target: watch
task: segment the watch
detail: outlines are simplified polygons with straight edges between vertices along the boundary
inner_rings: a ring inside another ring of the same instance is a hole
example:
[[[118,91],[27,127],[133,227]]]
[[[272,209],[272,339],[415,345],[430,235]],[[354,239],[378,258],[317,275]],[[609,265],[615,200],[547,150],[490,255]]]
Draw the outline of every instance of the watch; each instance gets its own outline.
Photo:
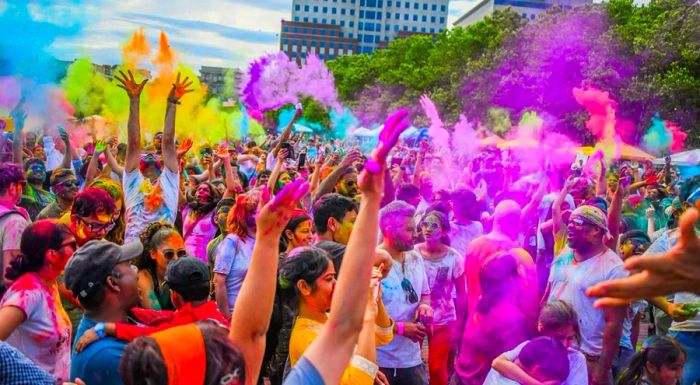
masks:
[[[94,330],[96,333],[100,338],[100,339],[105,338],[105,328],[106,326],[104,322],[100,322],[95,325]]]

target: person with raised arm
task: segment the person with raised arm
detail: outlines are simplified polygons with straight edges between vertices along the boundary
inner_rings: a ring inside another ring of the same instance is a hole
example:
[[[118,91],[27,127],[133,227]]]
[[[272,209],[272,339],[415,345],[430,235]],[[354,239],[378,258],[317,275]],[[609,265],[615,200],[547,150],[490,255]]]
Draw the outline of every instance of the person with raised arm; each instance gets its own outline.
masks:
[[[407,110],[401,110],[387,119],[379,139],[379,143],[361,176],[359,184],[363,195],[357,219],[357,227],[350,237],[331,304],[331,312],[319,335],[305,351],[301,359],[297,362],[284,383],[288,385],[307,384],[338,384],[351,358],[365,319],[365,309],[369,292],[373,260],[365,256],[373,255],[377,239],[378,215],[384,187],[384,172],[386,157],[391,149],[396,143],[401,132],[408,127]],[[244,306],[237,306],[235,310],[244,311]],[[251,279],[250,270],[247,279]],[[232,330],[236,330],[235,323]]]
[[[139,107],[140,95],[148,79],[137,83],[130,70],[127,75],[120,71],[120,75],[115,76],[119,87],[126,91],[130,100],[130,111],[128,123],[128,140],[123,179],[126,211],[126,225],[125,242],[135,240],[148,223],[163,221],[174,223],[178,212],[179,190],[179,169],[174,139],[176,107],[183,95],[193,91],[187,88],[193,83],[187,79],[181,80],[179,73],[167,99],[167,103],[162,143],[162,161],[156,154],[142,154],[142,149],[139,117],[140,113]]]

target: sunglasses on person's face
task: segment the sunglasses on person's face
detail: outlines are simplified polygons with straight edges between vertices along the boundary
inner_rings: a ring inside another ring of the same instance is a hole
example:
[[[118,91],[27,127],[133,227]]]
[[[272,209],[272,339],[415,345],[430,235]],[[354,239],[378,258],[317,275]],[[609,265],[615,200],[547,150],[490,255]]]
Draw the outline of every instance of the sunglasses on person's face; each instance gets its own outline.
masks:
[[[440,229],[440,225],[438,223],[434,222],[422,222],[421,224],[421,228],[425,230],[431,230],[435,231]]]
[[[408,279],[404,278],[401,283],[401,286],[406,295],[407,301],[412,304],[418,302],[419,300],[418,296],[413,287],[411,282]]]
[[[74,187],[78,187],[79,185],[78,181],[76,180],[68,180],[66,181],[61,183],[60,185],[67,188]]]
[[[87,222],[83,217],[78,217],[83,224],[87,227],[89,231],[95,233],[103,231],[104,232],[109,232],[115,227],[115,223],[112,219],[109,223],[95,222]]]
[[[178,257],[176,258],[181,258],[186,257],[187,253],[185,249],[174,250],[170,249],[167,249],[162,251],[162,253],[167,260],[171,260],[175,258],[176,255]]]

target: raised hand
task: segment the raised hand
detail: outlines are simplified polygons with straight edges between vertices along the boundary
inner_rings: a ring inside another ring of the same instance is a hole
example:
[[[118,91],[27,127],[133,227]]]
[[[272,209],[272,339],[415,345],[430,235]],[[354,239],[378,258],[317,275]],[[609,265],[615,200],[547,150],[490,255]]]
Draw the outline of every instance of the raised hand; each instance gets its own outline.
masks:
[[[27,115],[26,111],[19,104],[10,114],[13,120],[14,128],[15,132],[20,133],[22,132]]]
[[[595,305],[599,307],[619,303],[619,299],[646,298],[686,291],[700,294],[700,241],[695,231],[695,224],[698,219],[698,212],[695,208],[691,208],[680,218],[680,237],[677,245],[667,252],[659,255],[647,255],[632,257],[625,261],[625,269],[632,271],[641,271],[624,278],[602,282],[588,289],[587,295],[595,297],[609,297],[597,300]]]
[[[99,154],[103,152],[107,149],[107,143],[103,140],[98,140],[95,144],[94,154]]]
[[[65,143],[69,141],[69,136],[67,132],[64,127],[59,125],[57,128],[59,135],[62,141]]]
[[[111,136],[106,139],[106,143],[108,144],[110,148],[115,148],[118,146],[119,142],[117,136]]]
[[[192,139],[188,138],[182,141],[182,143],[178,146],[177,150],[178,158],[182,158],[192,147],[193,143]]]
[[[310,185],[300,178],[284,186],[272,199],[269,189],[264,188],[259,204],[257,218],[256,216],[257,231],[262,233],[265,236],[279,237],[290,219],[299,202],[309,191]]]
[[[136,81],[131,70],[128,71],[128,77],[124,72],[120,70],[119,75],[115,75],[114,78],[121,84],[117,84],[117,86],[125,90],[131,99],[138,99],[145,85],[148,81],[148,79],[144,79],[142,82],[138,83]]]
[[[175,82],[172,87],[170,93],[168,97],[168,101],[176,103],[186,94],[194,91],[195,90],[187,88],[193,84],[193,81],[189,81],[189,77],[185,77],[181,82],[180,77],[180,73],[178,73]]]
[[[214,155],[215,157],[225,162],[229,160],[231,156],[226,146],[220,146],[215,150]]]
[[[355,162],[361,159],[362,154],[358,150],[354,150],[349,152],[343,157],[343,158],[340,165],[341,168],[345,168],[353,166]]]
[[[280,149],[282,150],[278,151],[277,160],[279,162],[283,162],[289,155],[289,151],[286,149]]]
[[[365,170],[373,174],[377,174],[381,172],[384,167],[388,154],[398,141],[400,134],[409,127],[409,123],[407,119],[408,115],[408,110],[404,109],[400,109],[386,120],[383,128],[379,136],[379,140],[377,146],[373,151],[371,157],[365,164]]]

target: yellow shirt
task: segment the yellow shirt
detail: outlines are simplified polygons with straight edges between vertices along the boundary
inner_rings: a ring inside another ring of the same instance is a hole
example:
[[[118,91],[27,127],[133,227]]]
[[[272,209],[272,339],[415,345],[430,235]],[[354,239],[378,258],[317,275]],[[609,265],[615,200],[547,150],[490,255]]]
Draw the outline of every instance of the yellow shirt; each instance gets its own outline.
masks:
[[[297,317],[290,337],[289,350],[289,358],[291,366],[294,366],[308,347],[318,336],[322,330],[323,324],[307,318]],[[340,385],[370,385],[374,384],[374,379],[378,370],[376,363],[370,361],[365,358],[358,355],[354,355],[349,365],[346,369],[340,381]],[[377,327],[375,332],[376,344],[379,346],[388,344],[393,338],[393,333],[391,327],[385,329]]]

